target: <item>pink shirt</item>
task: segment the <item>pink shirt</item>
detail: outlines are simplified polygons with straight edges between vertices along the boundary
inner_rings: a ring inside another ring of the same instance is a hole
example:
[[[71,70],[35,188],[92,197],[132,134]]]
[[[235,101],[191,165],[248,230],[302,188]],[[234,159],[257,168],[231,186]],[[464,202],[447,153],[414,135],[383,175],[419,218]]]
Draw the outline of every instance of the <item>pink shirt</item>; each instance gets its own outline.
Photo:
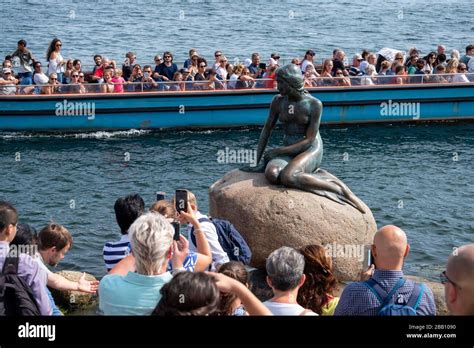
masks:
[[[116,93],[120,93],[124,91],[123,84],[125,82],[124,78],[120,77],[118,77],[114,76],[113,78],[112,76],[112,81],[114,84],[114,92]]]

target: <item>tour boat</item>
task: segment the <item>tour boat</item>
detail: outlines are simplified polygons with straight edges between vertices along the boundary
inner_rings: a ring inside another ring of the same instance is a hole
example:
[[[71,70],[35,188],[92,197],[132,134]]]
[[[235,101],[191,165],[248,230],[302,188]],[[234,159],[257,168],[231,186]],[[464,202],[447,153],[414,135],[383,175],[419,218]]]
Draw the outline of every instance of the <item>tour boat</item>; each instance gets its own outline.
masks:
[[[203,129],[262,126],[267,118],[272,98],[278,94],[278,89],[257,89],[163,92],[143,92],[34,95],[24,95],[0,96],[0,131],[56,132],[141,129]],[[343,87],[316,87],[307,89],[312,95],[323,102],[322,124],[355,124],[470,120],[474,120],[474,83],[421,83],[401,85],[370,85]]]

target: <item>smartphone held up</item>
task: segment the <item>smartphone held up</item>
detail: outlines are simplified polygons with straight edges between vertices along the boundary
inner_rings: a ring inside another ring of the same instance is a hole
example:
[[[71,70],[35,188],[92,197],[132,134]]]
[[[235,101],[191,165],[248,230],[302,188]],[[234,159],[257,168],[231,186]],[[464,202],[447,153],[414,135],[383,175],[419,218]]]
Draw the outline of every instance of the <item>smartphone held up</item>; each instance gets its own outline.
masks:
[[[183,212],[181,211],[187,212],[188,200],[188,194],[187,190],[184,190],[180,189],[175,191],[175,206],[176,210],[178,213]]]

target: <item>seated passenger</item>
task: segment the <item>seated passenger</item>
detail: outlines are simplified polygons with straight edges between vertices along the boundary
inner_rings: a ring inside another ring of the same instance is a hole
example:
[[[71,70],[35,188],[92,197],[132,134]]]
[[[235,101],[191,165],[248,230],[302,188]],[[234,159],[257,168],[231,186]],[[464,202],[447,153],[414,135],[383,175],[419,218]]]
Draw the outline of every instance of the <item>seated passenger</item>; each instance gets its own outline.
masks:
[[[17,91],[17,84],[19,83],[18,79],[17,79],[13,76],[12,71],[10,68],[3,68],[3,77],[0,78],[0,95],[15,95]]]

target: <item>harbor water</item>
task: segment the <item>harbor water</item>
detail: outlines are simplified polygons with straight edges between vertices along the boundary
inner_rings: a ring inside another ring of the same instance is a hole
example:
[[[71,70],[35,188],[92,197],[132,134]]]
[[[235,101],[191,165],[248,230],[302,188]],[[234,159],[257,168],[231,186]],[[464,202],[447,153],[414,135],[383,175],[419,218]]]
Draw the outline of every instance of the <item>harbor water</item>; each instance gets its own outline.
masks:
[[[2,10],[0,50],[2,57],[14,51],[18,40],[25,39],[30,50],[45,64],[44,58],[49,41],[55,37],[62,39],[62,57],[80,59],[85,66],[93,64],[93,55],[101,54],[122,63],[127,51],[135,51],[139,64],[152,63],[154,55],[168,50],[174,53],[176,61],[183,61],[192,47],[212,62],[214,50],[219,49],[233,62],[242,61],[258,51],[265,62],[273,51],[286,58],[301,57],[309,47],[316,52],[316,61],[331,57],[333,48],[342,47],[349,57],[363,49],[374,51],[386,47],[406,50],[415,46],[427,54],[439,44],[461,51],[472,42],[473,22],[466,14],[474,12],[474,4],[468,0],[454,0],[428,3],[416,0],[318,2],[314,1],[256,2],[193,0],[163,2],[147,0],[136,1],[0,0]],[[53,135],[0,133],[0,199],[10,200],[19,209],[20,221],[29,223],[38,229],[51,221],[64,224],[74,236],[74,246],[58,268],[86,271],[100,277],[106,273],[101,253],[105,241],[120,239],[120,233],[114,217],[113,205],[117,198],[130,193],[140,193],[150,207],[157,191],[164,191],[171,195],[176,188],[187,188],[197,194],[202,211],[208,211],[208,187],[227,172],[242,165],[238,163],[219,163],[218,151],[227,149],[255,150],[260,130],[182,131],[150,132],[146,131],[104,132]],[[436,279],[453,247],[473,242],[474,230],[473,198],[474,194],[474,123],[442,123],[438,124],[330,127],[320,128],[326,150],[322,167],[341,178],[372,210],[378,225],[394,224],[406,230],[412,251],[405,262],[408,273]],[[282,132],[277,130],[271,144],[277,145],[276,140]]]

